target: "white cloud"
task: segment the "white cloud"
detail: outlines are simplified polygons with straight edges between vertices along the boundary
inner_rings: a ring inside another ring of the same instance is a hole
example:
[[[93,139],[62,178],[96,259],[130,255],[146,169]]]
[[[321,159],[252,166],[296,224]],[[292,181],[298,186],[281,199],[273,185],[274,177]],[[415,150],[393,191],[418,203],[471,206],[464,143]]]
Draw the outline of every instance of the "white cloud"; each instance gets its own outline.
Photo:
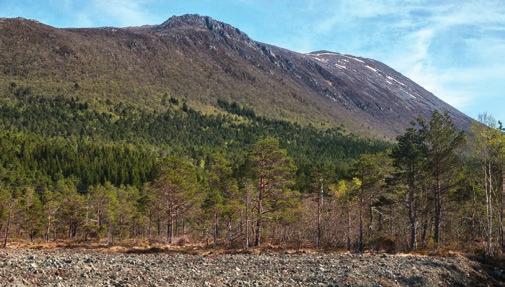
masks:
[[[473,1],[455,3],[451,5],[427,6],[421,7],[424,13],[422,17],[416,18],[411,15],[420,8],[419,3],[412,2],[408,5],[391,5],[392,9],[385,9],[380,5],[366,5],[365,13],[353,14],[362,17],[367,17],[375,15],[392,15],[401,20],[389,23],[390,27],[383,32],[390,33],[394,28],[400,30],[400,36],[396,39],[397,43],[382,57],[385,61],[442,99],[460,109],[467,107],[483,96],[484,91],[479,91],[482,82],[503,79],[505,72],[505,39],[498,38],[494,35],[490,35],[485,31],[500,32],[505,28],[505,6],[498,1],[479,2]],[[444,35],[450,32],[456,33],[460,37],[471,55],[464,55],[458,50],[448,51],[454,54],[446,56],[457,58],[463,63],[452,66],[446,63],[440,63],[434,60],[440,51],[434,50],[433,45],[444,46]],[[480,32],[471,39],[466,39],[464,34],[459,34],[460,30],[469,27],[476,29]],[[474,62],[470,63],[462,62],[465,56],[470,56]],[[360,5],[369,1],[360,0]],[[377,9],[375,13],[369,9]],[[383,3],[392,1],[381,1]]]
[[[424,88],[436,95],[443,100],[457,108],[461,109],[464,108],[471,103],[474,98],[474,95],[464,87],[458,88],[448,88],[447,85],[461,80],[451,73],[443,72],[431,66],[419,64],[415,64],[404,74],[408,77],[412,79]]]
[[[309,47],[315,49],[329,49],[324,46],[314,46],[329,38],[336,39],[335,48],[339,51],[379,59],[396,69],[448,103],[473,115],[489,108],[488,102],[497,102],[497,97],[505,87],[505,6],[503,0],[477,1],[437,1],[433,2],[421,0],[404,1],[396,0],[353,0],[328,3],[322,0],[312,0],[310,5],[324,7],[317,12],[321,15],[313,26],[299,33],[310,37],[301,37],[297,35],[292,40],[296,47]],[[494,114],[503,113],[503,109],[498,102]]]
[[[149,11],[146,7],[149,1],[143,0],[110,0],[106,1],[100,0],[94,0],[90,2],[95,7],[94,11],[103,11],[104,14],[115,19],[118,24],[122,26],[131,25],[143,25],[149,22],[152,18]]]
[[[69,13],[74,15],[75,26],[83,27],[98,26],[103,25],[106,23],[111,23],[116,26],[132,26],[148,24],[153,20],[153,17],[148,6],[153,1],[147,0],[91,0],[87,1],[69,0],[60,1],[60,8]]]

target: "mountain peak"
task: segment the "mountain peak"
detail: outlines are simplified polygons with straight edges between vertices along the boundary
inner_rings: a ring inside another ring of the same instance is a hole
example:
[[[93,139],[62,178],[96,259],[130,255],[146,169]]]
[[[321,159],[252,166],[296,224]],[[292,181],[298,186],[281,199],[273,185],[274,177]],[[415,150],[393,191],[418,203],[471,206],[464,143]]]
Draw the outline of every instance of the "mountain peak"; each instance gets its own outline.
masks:
[[[171,17],[160,25],[159,26],[163,28],[202,28],[207,29],[212,31],[228,28],[236,29],[230,25],[216,20],[208,16],[204,16],[197,14],[185,14],[178,16],[173,16]]]
[[[197,14],[186,14],[178,16],[175,15],[171,17],[166,21],[161,24],[160,26],[165,27],[170,27],[191,26],[196,26],[194,27],[202,26],[206,26],[206,23],[212,21],[217,21],[208,16],[204,16]]]
[[[110,97],[141,105],[147,104],[162,108],[158,95],[166,93],[195,103],[204,107],[218,107],[216,103],[218,99],[233,101],[254,109],[262,116],[304,123],[322,123],[326,126],[343,125],[349,130],[365,135],[385,136],[392,138],[402,132],[418,116],[429,117],[434,110],[448,110],[459,127],[468,127],[471,123],[470,119],[407,78],[384,64],[370,59],[321,50],[310,53],[300,53],[254,41],[232,26],[209,17],[192,14],[172,17],[160,25],[123,28],[111,28],[61,29],[40,25],[30,24],[29,20],[0,19],[0,40],[4,53],[0,57],[3,69],[0,73],[0,83],[18,82],[22,78],[42,92],[48,87],[57,87],[65,90],[78,82],[81,88],[71,90],[75,96],[86,97],[103,93],[103,85],[92,84],[97,81],[104,84],[117,83],[117,87],[107,92]],[[43,86],[38,83],[51,83]]]
[[[249,39],[249,37],[244,33],[237,28],[223,22],[213,19],[212,17],[199,15],[200,14],[185,14],[183,15],[170,17],[169,19],[158,26],[159,28],[164,29],[183,29],[202,30],[206,30],[220,34],[222,36],[228,37],[232,36],[240,38],[245,38]]]

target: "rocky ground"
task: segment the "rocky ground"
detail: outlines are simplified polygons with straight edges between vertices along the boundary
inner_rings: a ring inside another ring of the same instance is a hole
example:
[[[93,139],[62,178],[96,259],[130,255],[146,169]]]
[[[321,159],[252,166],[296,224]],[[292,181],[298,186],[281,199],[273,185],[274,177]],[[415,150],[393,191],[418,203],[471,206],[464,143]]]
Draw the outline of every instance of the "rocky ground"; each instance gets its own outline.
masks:
[[[406,255],[366,254],[362,255],[342,253],[330,254],[245,254],[195,255],[176,253],[158,253],[136,254],[105,252],[80,249],[55,249],[47,250],[11,249],[0,251],[0,286],[237,286],[503,286],[503,269],[493,268],[484,270],[484,266],[461,255],[446,257],[435,257]]]

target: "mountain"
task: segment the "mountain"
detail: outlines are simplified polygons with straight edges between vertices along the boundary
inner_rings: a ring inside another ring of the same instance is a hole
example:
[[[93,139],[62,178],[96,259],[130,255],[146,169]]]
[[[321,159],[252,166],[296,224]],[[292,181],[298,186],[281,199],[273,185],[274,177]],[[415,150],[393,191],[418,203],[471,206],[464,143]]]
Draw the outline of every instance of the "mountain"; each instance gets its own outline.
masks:
[[[29,87],[32,93],[83,98],[94,101],[126,102],[149,109],[163,109],[162,98],[173,97],[187,101],[193,108],[210,113],[221,112],[217,99],[239,103],[266,117],[326,127],[343,125],[347,130],[366,136],[391,138],[400,133],[418,116],[428,117],[434,110],[448,111],[459,128],[468,128],[471,119],[388,66],[375,60],[325,51],[303,54],[255,41],[238,29],[208,17],[196,15],[173,16],[161,25],[119,28],[55,28],[35,21],[23,19],[0,19],[0,92],[6,93],[13,87]]]

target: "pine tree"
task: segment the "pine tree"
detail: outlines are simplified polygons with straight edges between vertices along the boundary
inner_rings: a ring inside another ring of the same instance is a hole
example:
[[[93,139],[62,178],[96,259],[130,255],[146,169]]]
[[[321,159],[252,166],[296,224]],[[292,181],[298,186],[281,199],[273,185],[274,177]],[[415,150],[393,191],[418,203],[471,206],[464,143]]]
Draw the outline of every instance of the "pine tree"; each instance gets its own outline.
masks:
[[[166,227],[166,238],[168,243],[173,243],[176,225],[177,220],[184,216],[191,208],[199,204],[201,200],[201,195],[199,191],[195,167],[189,162],[180,158],[173,157],[169,157],[159,165],[157,173],[157,178],[153,183],[152,187],[156,192],[156,198],[161,204],[161,211],[164,215]]]
[[[18,205],[16,209],[18,212],[18,218],[22,227],[26,232],[30,240],[33,241],[34,237],[41,231],[43,215],[42,204],[38,195],[34,189],[29,187],[23,189],[21,195],[17,201]]]
[[[73,239],[77,236],[79,228],[81,227],[84,222],[86,212],[86,205],[85,198],[77,190],[73,182],[67,181],[58,181],[56,188],[56,192],[59,192],[61,197],[61,207],[59,210],[58,215],[59,221],[67,225],[68,237],[69,239]]]
[[[46,242],[48,242],[52,233],[54,233],[54,230],[58,227],[59,223],[57,220],[57,215],[61,207],[61,203],[62,199],[60,193],[50,190],[46,190],[44,194],[44,199],[45,197],[43,212],[44,210],[46,228],[45,233],[45,238]],[[56,236],[52,237],[55,238]]]
[[[427,178],[426,169],[427,171],[427,147],[422,133],[414,127],[408,129],[405,133],[397,138],[397,144],[391,153],[394,161],[394,165],[396,169],[395,178],[395,183],[399,191],[404,187],[406,191],[403,197],[407,210],[410,227],[409,249],[414,251],[417,247],[418,212],[420,203],[420,194],[425,186]]]
[[[253,175],[257,182],[256,207],[256,216],[255,245],[260,247],[263,226],[266,215],[280,210],[290,205],[293,194],[290,188],[294,183],[293,179],[295,170],[295,165],[288,155],[286,150],[280,148],[278,140],[273,138],[264,138],[255,143],[250,153],[249,158],[253,171]]]
[[[7,245],[13,214],[13,210],[15,203],[14,199],[13,199],[10,191],[6,188],[0,185],[0,231],[4,230],[3,231],[2,242],[2,246],[4,249]]]
[[[434,195],[434,233],[433,238],[437,246],[441,240],[441,231],[443,219],[443,207],[444,197],[447,192],[455,187],[456,183],[455,179],[459,178],[455,174],[457,171],[459,158],[457,152],[462,146],[465,141],[465,135],[463,131],[456,129],[448,113],[442,113],[435,111],[432,115],[432,117],[426,126],[421,120],[420,124],[422,133],[425,138],[427,149],[428,166],[432,180],[432,188]]]
[[[361,182],[359,190],[354,194],[357,198],[358,203],[359,223],[358,248],[361,253],[364,249],[364,208],[367,207],[369,217],[368,224],[369,236],[372,230],[374,206],[376,202],[380,197],[386,183],[386,178],[388,178],[392,172],[392,167],[391,158],[387,155],[382,153],[380,154],[362,154],[353,166],[353,176]]]

